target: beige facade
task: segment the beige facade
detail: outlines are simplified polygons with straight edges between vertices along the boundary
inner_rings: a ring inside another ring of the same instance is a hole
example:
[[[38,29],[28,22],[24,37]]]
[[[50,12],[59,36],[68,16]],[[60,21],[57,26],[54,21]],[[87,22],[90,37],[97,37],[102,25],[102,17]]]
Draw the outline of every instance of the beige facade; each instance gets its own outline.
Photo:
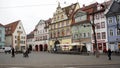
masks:
[[[21,20],[20,20],[13,22],[9,24],[5,25],[6,35],[5,45],[8,46],[15,48],[17,50],[22,50],[26,48],[26,33],[22,24]]]
[[[79,4],[77,3],[73,4],[72,4],[66,7],[62,8],[61,7],[59,3],[55,13],[53,15],[52,22],[49,27],[49,34],[50,38],[49,43],[50,47],[48,48],[51,48],[52,47],[53,49],[55,41],[57,40],[61,43],[59,44],[71,44],[72,43],[71,39],[72,41],[71,34],[71,30],[72,16],[74,12],[78,9],[79,9]]]

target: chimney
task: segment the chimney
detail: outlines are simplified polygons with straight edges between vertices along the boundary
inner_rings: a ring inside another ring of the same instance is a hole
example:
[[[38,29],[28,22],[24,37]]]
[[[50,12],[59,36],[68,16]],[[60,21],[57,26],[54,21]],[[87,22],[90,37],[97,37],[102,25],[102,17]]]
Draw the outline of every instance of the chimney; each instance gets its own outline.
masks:
[[[83,4],[83,7],[85,7],[85,4]]]

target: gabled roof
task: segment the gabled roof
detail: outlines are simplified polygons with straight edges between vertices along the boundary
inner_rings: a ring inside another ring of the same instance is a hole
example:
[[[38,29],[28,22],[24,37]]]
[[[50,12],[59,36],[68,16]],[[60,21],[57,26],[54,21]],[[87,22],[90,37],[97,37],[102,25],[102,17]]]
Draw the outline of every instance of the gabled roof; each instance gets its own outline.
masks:
[[[27,39],[35,38],[34,37],[34,30],[32,31],[27,35]]]
[[[51,25],[52,19],[50,18],[47,20],[45,20],[45,27],[43,28],[49,28],[50,23]]]
[[[69,18],[72,16],[75,11],[76,6],[80,3],[74,3],[76,4],[72,4],[66,7],[62,8],[62,9],[66,14],[68,17]]]
[[[5,26],[0,23],[0,27],[4,27]]]
[[[108,15],[120,14],[120,2],[114,1],[113,0],[108,8],[108,11],[107,9],[105,13],[108,17]]]
[[[9,24],[5,25],[5,31],[6,35],[12,35],[12,34],[15,30],[18,24],[21,20],[19,20],[14,22],[13,22]]]
[[[93,8],[95,12],[97,9],[98,2],[97,4],[97,2],[92,4],[91,4],[87,6],[85,6],[79,9],[80,10],[87,12],[89,14],[93,13]]]

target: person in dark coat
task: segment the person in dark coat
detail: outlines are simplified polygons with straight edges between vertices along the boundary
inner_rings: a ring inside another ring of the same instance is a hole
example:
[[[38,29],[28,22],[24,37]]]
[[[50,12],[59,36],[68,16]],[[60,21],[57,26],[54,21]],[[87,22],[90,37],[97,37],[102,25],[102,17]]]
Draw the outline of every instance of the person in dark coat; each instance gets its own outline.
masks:
[[[11,52],[12,50],[12,57],[15,57],[15,52],[13,46]]]
[[[112,54],[110,47],[108,50],[108,57],[110,61],[111,59],[111,52]]]
[[[29,54],[28,56],[29,52],[28,47],[23,53],[24,58],[25,57],[29,57]]]

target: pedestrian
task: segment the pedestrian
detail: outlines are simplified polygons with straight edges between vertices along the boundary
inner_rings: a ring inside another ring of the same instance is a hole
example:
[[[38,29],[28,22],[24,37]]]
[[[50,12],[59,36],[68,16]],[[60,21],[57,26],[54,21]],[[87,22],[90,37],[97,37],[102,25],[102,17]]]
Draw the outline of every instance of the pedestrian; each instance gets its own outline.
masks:
[[[24,57],[29,57],[28,52],[29,54],[28,47],[25,51],[24,49],[23,56]]]
[[[96,49],[93,50],[93,55],[97,54],[96,53]]]
[[[110,61],[111,59],[111,52],[112,54],[110,47],[108,50],[108,57]]]
[[[12,57],[15,57],[15,52],[13,46],[11,52],[12,50]]]

